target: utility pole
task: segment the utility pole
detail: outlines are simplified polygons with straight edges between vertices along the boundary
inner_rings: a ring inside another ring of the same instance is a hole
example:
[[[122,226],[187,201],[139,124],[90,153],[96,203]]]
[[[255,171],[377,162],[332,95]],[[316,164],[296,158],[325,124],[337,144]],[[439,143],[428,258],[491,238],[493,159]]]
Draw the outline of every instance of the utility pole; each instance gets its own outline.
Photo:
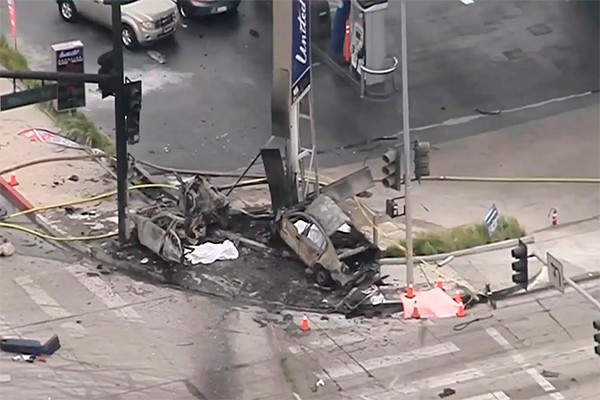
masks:
[[[117,192],[118,214],[118,236],[119,242],[123,245],[129,240],[128,207],[128,162],[127,139],[125,118],[124,79],[124,68],[122,34],[121,25],[121,2],[117,1],[110,1],[112,17],[113,63],[114,63],[113,78],[113,86],[115,93],[114,107],[115,117],[115,126],[117,169]]]
[[[404,162],[405,166],[404,175],[405,195],[404,202],[405,221],[406,265],[406,285],[414,284],[413,244],[412,231],[412,207],[410,187],[411,185],[411,153],[410,155],[411,146],[409,116],[408,79],[407,40],[407,29],[406,0],[401,0],[401,58],[402,80],[402,98],[403,108],[402,112],[403,118],[403,136]]]

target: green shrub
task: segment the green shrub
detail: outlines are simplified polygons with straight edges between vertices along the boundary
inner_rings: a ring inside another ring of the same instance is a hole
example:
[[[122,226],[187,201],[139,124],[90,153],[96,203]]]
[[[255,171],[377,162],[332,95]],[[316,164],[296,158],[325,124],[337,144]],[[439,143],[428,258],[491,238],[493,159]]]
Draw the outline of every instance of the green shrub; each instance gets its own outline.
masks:
[[[499,218],[497,230],[491,238],[488,236],[487,227],[483,224],[471,224],[449,229],[416,234],[413,239],[413,251],[415,255],[423,256],[447,253],[505,240],[517,238],[524,236],[525,232],[520,226],[516,218],[503,216]],[[405,257],[405,241],[399,243],[389,246],[384,253],[386,257]]]
[[[58,113],[51,102],[40,104],[40,107],[53,117],[61,129],[63,134],[78,143],[105,151],[108,155],[114,155],[114,144],[110,138],[99,131],[93,123],[81,112],[72,112]],[[0,63],[9,70],[21,71],[25,71],[29,70],[27,59],[20,53],[16,50],[3,34],[0,34]],[[41,85],[41,81],[31,80],[27,80],[23,83],[29,88],[33,88]]]

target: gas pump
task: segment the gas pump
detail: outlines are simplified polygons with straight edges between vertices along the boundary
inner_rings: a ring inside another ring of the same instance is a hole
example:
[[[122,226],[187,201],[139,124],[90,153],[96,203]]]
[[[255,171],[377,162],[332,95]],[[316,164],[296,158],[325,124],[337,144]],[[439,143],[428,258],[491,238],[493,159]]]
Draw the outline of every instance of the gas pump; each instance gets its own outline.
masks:
[[[366,56],[364,37],[364,31],[362,17],[360,22],[358,21],[351,23],[351,42],[350,46],[351,64],[353,74],[356,79],[360,79],[360,66],[365,66],[365,54]]]
[[[356,79],[360,79],[360,66],[375,70],[379,70],[385,67],[387,56],[386,44],[385,11],[388,6],[388,0],[352,0],[350,17],[351,21],[351,66],[352,74]],[[375,75],[366,75],[366,85],[371,85],[383,82],[386,77]]]

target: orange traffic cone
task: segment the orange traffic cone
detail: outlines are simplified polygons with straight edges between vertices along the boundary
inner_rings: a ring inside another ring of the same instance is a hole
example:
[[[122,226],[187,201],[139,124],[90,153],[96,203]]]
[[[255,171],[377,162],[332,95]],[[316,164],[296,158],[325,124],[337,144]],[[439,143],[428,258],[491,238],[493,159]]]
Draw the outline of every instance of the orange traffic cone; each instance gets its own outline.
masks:
[[[302,319],[300,326],[301,331],[306,332],[310,330],[308,319],[306,315],[307,314],[305,314]]]
[[[421,318],[420,315],[417,304],[417,302],[415,299],[413,310],[411,316],[412,319],[419,319]]]
[[[459,304],[459,306],[458,310],[455,316],[460,318],[465,316],[465,311],[464,306],[462,302],[462,300]]]
[[[462,303],[462,298],[459,292],[460,291],[456,291],[456,292],[453,298],[456,303]]]
[[[10,177],[9,184],[11,187],[14,187],[18,185],[17,178],[16,180],[16,175],[12,174]]]
[[[436,283],[436,287],[440,289],[444,290],[443,287],[443,282],[441,277],[439,277],[437,282]]]
[[[412,284],[409,284],[407,291],[405,295],[408,299],[411,299],[415,297],[413,286]]]

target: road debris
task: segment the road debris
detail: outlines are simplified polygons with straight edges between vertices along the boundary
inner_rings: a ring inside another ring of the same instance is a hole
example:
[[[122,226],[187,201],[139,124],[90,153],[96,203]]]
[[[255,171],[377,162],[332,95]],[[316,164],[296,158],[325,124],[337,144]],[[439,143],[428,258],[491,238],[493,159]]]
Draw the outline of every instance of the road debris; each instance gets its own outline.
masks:
[[[559,373],[557,372],[547,370],[543,369],[541,373],[542,376],[546,378],[557,378],[559,377]]]
[[[5,352],[16,353],[23,355],[32,355],[36,356],[41,355],[53,355],[61,346],[58,335],[54,334],[50,339],[43,344],[37,340],[14,338],[3,338],[0,342],[0,350]]]
[[[0,383],[10,383],[11,381],[11,375],[9,374],[0,374]]]
[[[12,256],[15,252],[16,250],[14,245],[6,239],[4,238],[0,238],[0,257],[8,257]]]
[[[317,392],[319,387],[325,386],[325,381],[324,383],[323,379],[318,379],[312,388],[311,387],[312,392]]]
[[[445,398],[453,395],[457,393],[456,392],[454,389],[450,388],[444,388],[443,391],[438,394],[438,397],[443,398]]]
[[[166,58],[163,54],[158,52],[159,51],[152,50],[148,50],[147,53],[148,57],[162,65],[166,63]]]

